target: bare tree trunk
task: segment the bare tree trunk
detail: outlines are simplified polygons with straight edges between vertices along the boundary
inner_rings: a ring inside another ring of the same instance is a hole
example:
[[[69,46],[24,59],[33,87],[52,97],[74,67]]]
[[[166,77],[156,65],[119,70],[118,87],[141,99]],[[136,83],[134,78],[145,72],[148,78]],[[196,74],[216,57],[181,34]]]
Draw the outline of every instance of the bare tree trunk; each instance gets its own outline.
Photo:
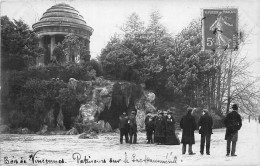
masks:
[[[210,79],[208,75],[207,82],[207,108],[209,111],[210,107]]]
[[[229,109],[231,101],[230,91],[231,87],[232,72],[231,62],[231,58],[230,56],[229,67],[228,73],[228,77],[227,80],[228,78],[227,86],[228,90],[227,99],[228,99],[227,103],[227,107],[226,114],[230,113],[229,112]]]
[[[215,72],[212,76],[212,77],[211,81],[212,79],[211,84],[211,108],[214,107],[215,107]]]
[[[217,95],[216,100],[217,100],[216,107],[217,111],[220,111],[221,109],[220,93],[221,81],[221,68],[222,67],[218,66],[218,71],[217,76],[218,74],[217,83],[217,93],[216,91]]]

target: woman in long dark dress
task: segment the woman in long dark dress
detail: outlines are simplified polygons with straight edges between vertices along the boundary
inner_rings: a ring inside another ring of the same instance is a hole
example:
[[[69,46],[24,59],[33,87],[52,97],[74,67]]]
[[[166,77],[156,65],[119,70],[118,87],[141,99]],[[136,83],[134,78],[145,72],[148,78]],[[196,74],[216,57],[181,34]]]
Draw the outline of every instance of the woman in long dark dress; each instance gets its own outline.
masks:
[[[180,143],[180,142],[176,136],[175,131],[175,121],[171,112],[169,112],[167,113],[166,122],[166,144],[169,145],[179,145]]]

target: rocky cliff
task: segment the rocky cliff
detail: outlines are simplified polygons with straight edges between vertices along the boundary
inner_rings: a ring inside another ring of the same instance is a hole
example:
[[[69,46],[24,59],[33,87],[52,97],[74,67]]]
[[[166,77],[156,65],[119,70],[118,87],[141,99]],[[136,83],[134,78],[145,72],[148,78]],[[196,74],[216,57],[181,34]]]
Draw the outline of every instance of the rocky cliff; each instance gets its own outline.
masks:
[[[130,114],[132,110],[137,110],[137,119],[138,129],[140,130],[144,129],[144,121],[145,115],[147,111],[153,112],[157,111],[154,106],[155,94],[151,92],[145,91],[142,85],[138,85],[133,83],[122,81],[112,81],[106,80],[100,77],[92,81],[83,81],[72,78],[69,80],[68,87],[74,90],[76,93],[77,100],[81,103],[78,113],[76,117],[71,118],[75,120],[68,126],[73,126],[73,134],[76,127],[79,133],[85,132],[100,131],[110,131],[114,129],[118,128],[119,117],[124,111]],[[56,130],[65,130],[64,123],[63,124],[64,118],[62,108],[61,106],[59,109],[51,109],[45,118],[48,128],[53,128],[53,126],[56,126]],[[54,116],[54,112],[59,115]],[[43,129],[46,130],[46,125]]]
[[[88,94],[85,94],[91,96],[85,103],[81,105],[79,114],[82,119],[83,124],[88,123],[92,121],[110,125],[112,129],[118,129],[119,117],[124,111],[130,114],[132,110],[137,110],[137,118],[138,128],[140,129],[144,128],[144,116],[147,111],[155,112],[155,107],[153,106],[155,98],[155,96],[153,93],[145,91],[141,85],[137,85],[133,83],[127,82],[113,81],[109,81],[99,78],[92,82],[91,90],[87,90]]]

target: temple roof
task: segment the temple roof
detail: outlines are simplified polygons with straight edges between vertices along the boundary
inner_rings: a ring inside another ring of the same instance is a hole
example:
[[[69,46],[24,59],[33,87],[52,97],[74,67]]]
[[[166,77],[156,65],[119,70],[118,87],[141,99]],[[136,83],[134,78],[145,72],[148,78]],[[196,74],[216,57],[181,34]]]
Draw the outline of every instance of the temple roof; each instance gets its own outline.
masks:
[[[78,30],[82,32],[81,33],[85,32],[89,34],[86,36],[91,36],[93,31],[91,27],[87,25],[85,20],[84,19],[79,13],[77,10],[67,4],[63,3],[60,3],[53,6],[43,13],[43,15],[39,21],[32,26],[35,31],[39,33],[43,32],[41,31],[46,31],[46,29],[55,33],[56,29],[52,27],[68,27],[69,31],[78,32]],[[63,28],[59,28],[59,33],[61,30]],[[67,33],[67,28],[65,33]],[[44,29],[42,28],[45,27]]]

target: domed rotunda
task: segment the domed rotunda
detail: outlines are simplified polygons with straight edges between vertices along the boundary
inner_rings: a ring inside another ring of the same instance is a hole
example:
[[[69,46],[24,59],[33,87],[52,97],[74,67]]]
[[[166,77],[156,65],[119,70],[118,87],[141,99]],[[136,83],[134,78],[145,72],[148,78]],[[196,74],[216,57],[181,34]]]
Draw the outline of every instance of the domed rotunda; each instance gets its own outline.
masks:
[[[33,28],[40,38],[39,42],[39,46],[47,50],[48,50],[47,54],[37,59],[37,65],[48,64],[48,62],[55,60],[56,56],[53,56],[53,51],[56,45],[64,40],[65,36],[71,33],[77,35],[84,44],[87,51],[90,55],[89,49],[90,37],[92,35],[93,29],[87,25],[83,18],[76,9],[64,3],[60,3],[53,6],[46,11],[38,22],[32,25]],[[67,62],[69,60],[67,56],[66,58]]]

